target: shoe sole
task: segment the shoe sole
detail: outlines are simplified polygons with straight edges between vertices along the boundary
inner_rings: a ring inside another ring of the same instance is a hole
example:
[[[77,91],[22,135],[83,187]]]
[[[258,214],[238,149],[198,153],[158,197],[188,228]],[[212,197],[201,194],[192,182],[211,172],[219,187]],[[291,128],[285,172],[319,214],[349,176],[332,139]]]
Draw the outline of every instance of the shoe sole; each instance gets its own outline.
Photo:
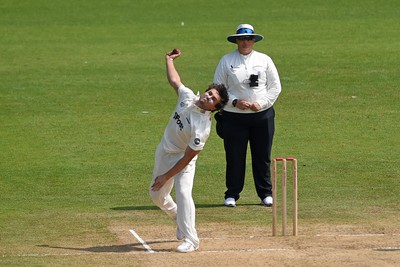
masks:
[[[182,253],[188,253],[196,251],[200,248],[198,247],[196,248],[195,248],[188,250],[182,250],[176,249],[177,252]]]
[[[177,250],[178,253],[190,253],[195,251],[198,249],[193,249],[195,250],[183,251]]]

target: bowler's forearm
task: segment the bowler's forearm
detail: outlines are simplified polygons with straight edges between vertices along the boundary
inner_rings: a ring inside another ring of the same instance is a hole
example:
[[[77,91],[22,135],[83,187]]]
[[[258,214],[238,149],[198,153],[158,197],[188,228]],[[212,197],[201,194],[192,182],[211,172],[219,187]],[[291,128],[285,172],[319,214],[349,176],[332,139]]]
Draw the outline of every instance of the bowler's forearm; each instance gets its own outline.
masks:
[[[162,175],[169,179],[177,174],[183,170],[191,161],[196,155],[200,153],[200,151],[198,151],[192,150],[189,146],[185,151],[185,153],[183,157],[168,171]]]
[[[175,67],[173,59],[168,56],[166,56],[166,62],[167,78],[171,86],[176,90],[178,89],[181,84],[181,80],[179,75]]]

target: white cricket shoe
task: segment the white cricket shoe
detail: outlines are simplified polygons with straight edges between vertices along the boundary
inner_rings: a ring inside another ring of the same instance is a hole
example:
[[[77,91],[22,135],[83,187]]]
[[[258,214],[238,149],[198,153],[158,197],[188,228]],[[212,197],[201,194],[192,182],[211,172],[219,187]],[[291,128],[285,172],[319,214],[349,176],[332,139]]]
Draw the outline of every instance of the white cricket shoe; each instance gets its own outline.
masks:
[[[177,251],[182,253],[186,253],[191,252],[198,250],[199,246],[195,246],[189,242],[185,240],[182,244],[177,247]]]
[[[224,202],[224,205],[228,207],[235,207],[236,205],[235,199],[233,198],[226,198]]]
[[[268,207],[272,206],[273,202],[273,198],[270,196],[267,197],[263,199],[261,204],[262,204]]]
[[[177,227],[176,234],[176,238],[179,240],[183,240],[184,238],[184,236],[182,232],[180,231],[179,227]]]

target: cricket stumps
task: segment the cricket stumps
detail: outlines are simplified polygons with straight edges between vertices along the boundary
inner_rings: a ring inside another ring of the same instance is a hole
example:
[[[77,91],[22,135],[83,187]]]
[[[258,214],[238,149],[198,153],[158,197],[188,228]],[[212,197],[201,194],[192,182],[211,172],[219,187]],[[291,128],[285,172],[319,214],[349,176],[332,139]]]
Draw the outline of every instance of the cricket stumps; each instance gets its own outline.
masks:
[[[293,197],[293,236],[297,236],[298,232],[298,205],[297,180],[297,158],[274,158],[273,161],[272,187],[272,195],[273,199],[272,212],[272,235],[275,236],[277,235],[277,179],[277,162],[280,161],[282,162],[282,235],[285,236],[286,234],[287,218],[287,161],[292,161],[292,168],[293,190],[292,189]]]

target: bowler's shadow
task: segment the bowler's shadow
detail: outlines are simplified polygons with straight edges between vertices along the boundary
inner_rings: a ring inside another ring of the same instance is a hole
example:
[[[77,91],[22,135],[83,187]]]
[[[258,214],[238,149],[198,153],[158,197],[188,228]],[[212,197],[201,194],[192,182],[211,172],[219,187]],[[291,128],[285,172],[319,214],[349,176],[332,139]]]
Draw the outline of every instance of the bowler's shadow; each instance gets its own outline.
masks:
[[[148,250],[142,246],[144,245],[140,243],[131,243],[133,244],[116,245],[104,246],[80,247],[70,247],[60,246],[40,245],[36,245],[39,247],[57,249],[72,250],[77,251],[81,251],[89,253],[118,253],[141,252],[147,252]],[[151,242],[147,242],[148,245],[154,244],[169,243],[173,243],[173,241],[153,241]],[[157,249],[157,252],[170,251],[172,250],[170,249]]]

